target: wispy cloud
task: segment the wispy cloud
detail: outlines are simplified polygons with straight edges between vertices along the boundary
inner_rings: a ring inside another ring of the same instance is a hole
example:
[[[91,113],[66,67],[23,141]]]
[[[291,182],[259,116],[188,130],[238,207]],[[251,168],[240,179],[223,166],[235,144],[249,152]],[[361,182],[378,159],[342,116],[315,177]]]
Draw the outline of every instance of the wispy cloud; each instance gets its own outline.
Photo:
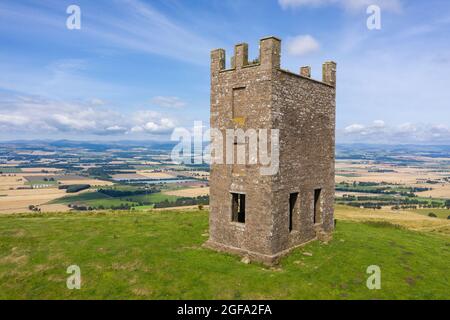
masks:
[[[55,99],[62,99],[66,98],[73,99],[79,97],[92,97],[93,91],[99,100],[99,96],[123,93],[127,91],[127,88],[116,83],[97,79],[89,75],[87,71],[91,66],[89,61],[81,59],[58,59],[46,65],[36,66],[31,65],[24,59],[5,58],[5,56],[0,54],[0,89],[23,93],[30,95],[34,95],[51,97]]]
[[[45,7],[37,5],[34,9],[14,2],[0,4],[0,13],[4,26],[14,25],[18,18],[22,23],[21,32],[32,34],[45,27],[49,30],[46,36],[53,37],[55,41],[63,39],[70,33],[79,32],[81,41],[78,46],[85,46],[87,50],[91,44],[95,43],[96,48],[101,47],[115,49],[122,49],[160,55],[187,62],[202,64],[208,61],[208,54],[211,48],[215,47],[214,43],[197,32],[192,30],[192,25],[180,23],[172,19],[157,9],[149,3],[138,0],[115,0],[108,2],[107,8],[98,7],[95,3],[81,1],[80,5],[82,17],[81,31],[68,31],[65,27],[66,9],[60,1],[49,1]]]
[[[336,6],[340,6],[346,10],[353,12],[366,8],[370,5],[379,5],[382,9],[394,12],[400,12],[402,8],[401,1],[399,0],[279,0],[279,4],[283,9],[305,7],[320,7],[332,5]]]
[[[164,108],[181,108],[186,106],[185,102],[179,98],[174,96],[157,96],[153,98],[150,101],[152,105]]]

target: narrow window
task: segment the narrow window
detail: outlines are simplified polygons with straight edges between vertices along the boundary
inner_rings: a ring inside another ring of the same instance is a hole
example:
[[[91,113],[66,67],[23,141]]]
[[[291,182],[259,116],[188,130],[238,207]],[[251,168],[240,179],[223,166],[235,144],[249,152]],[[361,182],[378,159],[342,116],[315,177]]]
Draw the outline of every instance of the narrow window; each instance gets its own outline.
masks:
[[[291,193],[289,199],[289,231],[292,231],[293,229],[293,218],[298,197],[298,193]]]
[[[245,223],[245,194],[242,194],[232,193],[232,221],[234,222]]]
[[[321,189],[316,189],[314,192],[314,224],[322,222],[321,221],[321,212],[320,203]]]

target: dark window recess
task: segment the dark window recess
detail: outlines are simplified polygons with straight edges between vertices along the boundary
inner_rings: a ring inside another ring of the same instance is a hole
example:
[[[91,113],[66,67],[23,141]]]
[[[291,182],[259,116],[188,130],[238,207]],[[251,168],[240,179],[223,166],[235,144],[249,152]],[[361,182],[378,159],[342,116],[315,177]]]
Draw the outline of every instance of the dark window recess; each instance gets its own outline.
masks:
[[[298,193],[291,193],[289,199],[289,231],[292,231],[293,229],[293,217],[295,213],[295,209],[298,197]]]
[[[242,194],[232,193],[232,221],[234,222],[245,223],[245,194]]]
[[[313,214],[314,220],[314,224],[322,222],[321,221],[321,212],[320,203],[321,189],[316,189],[314,192],[314,216]]]

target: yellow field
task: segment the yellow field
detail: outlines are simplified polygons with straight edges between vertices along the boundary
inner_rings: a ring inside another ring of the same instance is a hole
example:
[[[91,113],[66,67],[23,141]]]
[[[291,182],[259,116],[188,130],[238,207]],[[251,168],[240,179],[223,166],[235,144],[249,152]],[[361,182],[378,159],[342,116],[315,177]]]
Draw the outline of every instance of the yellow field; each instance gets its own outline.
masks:
[[[445,219],[433,218],[405,210],[406,211],[396,211],[385,208],[379,210],[367,209],[363,209],[340,205],[336,205],[335,210],[335,218],[343,220],[360,221],[383,221],[402,226],[409,229],[417,231],[427,231],[450,235],[450,221]]]
[[[170,179],[178,177],[176,175],[176,174],[164,172],[156,172],[149,170],[140,170],[136,173],[147,178],[152,179]]]
[[[209,187],[205,187],[201,188],[202,187],[198,187],[194,188],[190,188],[177,190],[164,192],[164,194],[182,197],[195,197],[209,195]]]
[[[61,204],[49,204],[45,205],[41,205],[40,208],[42,212],[67,212],[71,210],[67,205]]]
[[[66,185],[84,184],[88,184],[92,186],[108,186],[113,185],[113,183],[109,181],[100,180],[96,179],[76,179],[72,180],[68,179],[69,180],[62,179],[58,181],[62,182],[60,183]]]
[[[426,184],[428,185],[420,185],[426,187],[430,188],[431,186],[432,190],[417,193],[418,196],[427,197],[439,198],[450,199],[450,184],[446,183],[448,184],[442,184],[432,185]]]
[[[0,194],[7,196],[5,197],[0,197],[0,214],[4,213],[27,212],[29,211],[28,208],[29,205],[41,205],[50,201],[61,197],[66,195],[65,190],[60,190],[56,188],[50,188],[46,189],[35,189],[13,190],[4,190],[0,191]]]
[[[6,175],[1,175],[0,178],[0,195],[4,194],[3,190],[8,190],[11,188],[15,188],[19,186],[23,186],[24,184],[24,180],[23,175],[19,174],[15,174],[10,176]]]

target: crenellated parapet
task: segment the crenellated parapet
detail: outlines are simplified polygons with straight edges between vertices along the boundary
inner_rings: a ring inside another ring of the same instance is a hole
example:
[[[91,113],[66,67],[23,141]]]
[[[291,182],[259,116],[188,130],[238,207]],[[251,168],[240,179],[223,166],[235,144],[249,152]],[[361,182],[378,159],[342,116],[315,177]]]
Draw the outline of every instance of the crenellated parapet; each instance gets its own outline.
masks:
[[[226,53],[224,49],[216,49],[211,52],[211,74],[214,75],[223,72],[236,71],[250,67],[257,67],[268,70],[275,69],[281,70],[281,39],[271,36],[269,37],[261,38],[259,46],[259,57],[254,61],[250,62],[248,56],[248,43],[241,43],[234,46],[234,54],[231,58],[231,64],[230,68],[226,69]],[[311,78],[311,66],[304,66],[300,68],[299,74],[288,72],[292,74],[300,76],[304,78],[323,83],[332,86],[336,86],[336,63],[332,61],[328,61],[323,64],[322,80],[320,81]]]

